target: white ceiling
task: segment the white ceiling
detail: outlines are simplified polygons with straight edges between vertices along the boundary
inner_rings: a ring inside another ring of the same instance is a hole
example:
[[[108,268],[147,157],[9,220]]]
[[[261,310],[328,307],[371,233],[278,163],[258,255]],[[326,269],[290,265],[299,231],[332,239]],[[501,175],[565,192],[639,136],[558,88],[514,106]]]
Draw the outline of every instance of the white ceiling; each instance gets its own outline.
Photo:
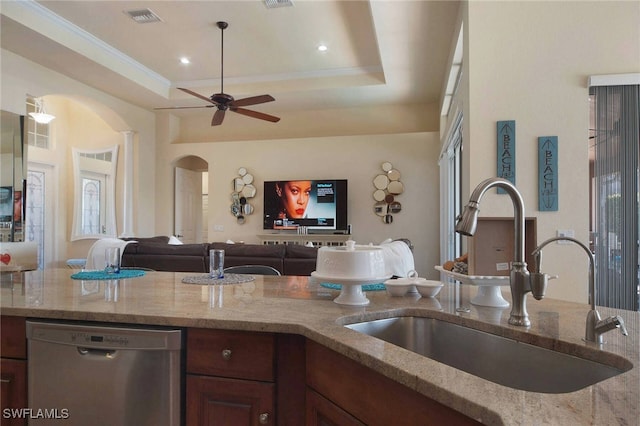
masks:
[[[237,99],[268,93],[277,101],[248,108],[274,115],[284,114],[288,111],[317,110],[383,105],[438,104],[445,83],[452,37],[459,4],[455,1],[407,0],[374,1],[293,0],[293,6],[268,9],[261,0],[210,1],[88,1],[25,0],[16,2],[1,1],[1,47],[28,59],[143,108],[204,105],[204,102],[175,89],[184,87],[207,96],[220,91],[220,54],[221,34],[216,21],[227,21],[229,26],[224,33],[224,91]],[[124,11],[150,8],[163,22],[139,24],[133,21]],[[194,114],[201,109],[176,110],[177,115]],[[191,65],[181,65],[179,59],[185,55],[191,60]],[[321,53],[315,48],[323,42],[329,50]]]

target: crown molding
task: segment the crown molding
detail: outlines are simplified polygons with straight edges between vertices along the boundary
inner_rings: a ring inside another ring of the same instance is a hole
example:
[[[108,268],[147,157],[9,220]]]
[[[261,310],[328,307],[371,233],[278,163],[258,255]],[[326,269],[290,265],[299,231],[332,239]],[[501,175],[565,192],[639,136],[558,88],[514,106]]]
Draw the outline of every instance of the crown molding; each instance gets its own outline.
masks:
[[[2,14],[77,53],[89,59],[162,96],[167,97],[171,86],[171,81],[88,32],[53,12],[34,0],[18,0],[20,1],[3,2],[0,10]]]

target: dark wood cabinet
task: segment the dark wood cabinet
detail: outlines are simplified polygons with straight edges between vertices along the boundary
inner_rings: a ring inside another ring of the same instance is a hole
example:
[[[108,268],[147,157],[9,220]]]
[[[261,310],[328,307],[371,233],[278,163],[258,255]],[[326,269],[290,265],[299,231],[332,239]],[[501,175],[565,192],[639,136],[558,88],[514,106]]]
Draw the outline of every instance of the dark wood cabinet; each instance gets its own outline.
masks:
[[[318,343],[299,335],[248,331],[190,328],[186,332],[184,418],[187,426],[213,425],[218,426],[243,426],[275,425],[284,426],[360,426],[365,424],[422,425],[466,425],[477,424],[474,420],[367,367]],[[26,323],[25,318],[1,316],[1,356],[0,360],[2,409],[28,409]],[[2,425],[26,425],[26,419],[2,417]]]
[[[26,318],[3,316],[0,319],[0,360],[0,393],[2,425],[27,425],[26,419],[5,410],[18,409],[27,409],[27,387],[26,334]]]
[[[274,334],[208,329],[188,329],[187,334],[186,422],[188,426],[214,425],[219,426],[240,426],[275,425],[276,388],[275,381],[275,338]]]
[[[234,426],[249,425],[253,426],[274,424],[275,384],[254,381],[194,375],[188,374],[187,379],[187,388],[186,417],[187,425]]]
[[[363,426],[366,425],[338,406],[311,389],[307,387],[306,396],[306,426]]]
[[[325,424],[340,423],[345,412],[364,424],[403,425],[474,425],[479,423],[470,418],[383,375],[313,341],[307,340],[306,351],[306,382],[311,391],[316,392],[333,405],[328,405],[311,396],[311,402],[314,406],[307,407],[308,419],[318,419]]]

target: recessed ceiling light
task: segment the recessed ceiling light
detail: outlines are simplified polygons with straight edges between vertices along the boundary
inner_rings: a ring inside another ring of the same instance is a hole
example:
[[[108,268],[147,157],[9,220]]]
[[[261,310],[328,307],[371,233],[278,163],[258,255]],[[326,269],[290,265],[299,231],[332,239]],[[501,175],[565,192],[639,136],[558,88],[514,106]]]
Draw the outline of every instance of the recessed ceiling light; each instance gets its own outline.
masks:
[[[180,62],[183,64],[190,64],[190,62],[189,58],[185,57],[181,57],[183,58],[180,58]]]
[[[327,51],[328,49],[329,48],[325,45],[323,44],[319,44],[321,45],[318,45],[317,50],[321,52]]]

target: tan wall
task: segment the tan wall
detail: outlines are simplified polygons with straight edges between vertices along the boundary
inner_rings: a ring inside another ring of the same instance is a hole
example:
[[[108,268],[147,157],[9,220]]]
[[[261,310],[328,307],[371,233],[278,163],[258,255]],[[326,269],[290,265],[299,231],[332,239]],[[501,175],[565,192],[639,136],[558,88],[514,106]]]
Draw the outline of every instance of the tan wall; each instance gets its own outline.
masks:
[[[73,212],[72,205],[73,188],[71,146],[95,146],[118,141],[121,145],[124,138],[120,131],[135,130],[134,169],[134,222],[139,233],[154,234],[155,173],[155,162],[148,160],[155,158],[155,117],[154,113],[129,104],[34,63],[5,50],[1,50],[1,71],[0,75],[2,91],[0,105],[2,109],[21,114],[26,114],[26,95],[47,97],[47,111],[59,116],[51,123],[52,141],[54,145],[50,151],[30,150],[29,160],[40,162],[54,167],[56,189],[49,190],[55,195],[54,212],[47,212],[56,216],[55,241],[52,255],[57,261],[53,266],[63,266],[66,258],[83,257],[92,240],[70,242],[70,231]],[[120,150],[119,175],[116,190],[118,197],[118,206],[122,206],[122,150]],[[122,231],[122,216],[118,215],[118,230]]]
[[[263,182],[267,180],[290,179],[349,179],[349,221],[353,226],[353,238],[359,243],[378,243],[387,238],[410,238],[415,244],[416,268],[422,276],[437,277],[433,268],[439,260],[438,193],[438,167],[436,162],[439,146],[437,133],[413,133],[407,134],[294,139],[262,141],[180,144],[160,143],[158,150],[159,160],[157,166],[157,203],[156,230],[162,234],[173,233],[173,163],[186,155],[196,155],[207,161],[209,168],[208,192],[209,196],[208,241],[232,240],[258,243],[257,235],[263,233],[262,222]],[[373,212],[373,178],[381,172],[382,161],[390,161],[402,174],[401,179],[405,186],[405,193],[398,197],[403,207],[402,212],[396,215],[392,224],[384,224]],[[230,211],[231,182],[240,167],[244,167],[253,174],[258,192],[254,199],[255,213],[242,225],[237,224]],[[215,225],[222,225],[224,230],[220,233],[214,230]]]
[[[586,243],[589,237],[588,196],[588,95],[587,80],[590,75],[639,72],[640,66],[640,4],[636,2],[472,2],[465,5],[465,58],[462,88],[465,94],[465,166],[467,193],[483,179],[496,175],[496,121],[516,119],[517,185],[526,201],[526,215],[538,217],[538,243],[557,234],[556,229],[573,229],[577,239]],[[553,244],[543,250],[543,271],[561,276],[551,283],[547,296],[583,302],[587,301],[588,263],[580,247]],[[559,136],[559,212],[539,212],[537,206],[537,136]],[[493,190],[481,203],[482,216],[511,216],[513,209],[506,195],[495,195]]]
[[[495,175],[495,121],[515,118],[518,130],[518,184],[526,201],[527,214],[538,217],[539,241],[555,234],[555,229],[575,229],[577,239],[588,240],[587,191],[587,130],[588,126],[587,77],[594,74],[638,72],[640,49],[638,2],[472,2],[465,3],[461,13],[465,23],[465,58],[462,85],[465,119],[465,193],[486,177]],[[57,95],[77,100],[99,114],[114,131],[135,130],[134,227],[139,235],[171,233],[173,226],[172,163],[186,155],[198,155],[209,163],[209,236],[214,241],[234,236],[249,241],[260,229],[259,209],[243,226],[236,225],[228,211],[230,181],[240,166],[246,167],[261,181],[282,176],[340,177],[351,180],[350,220],[357,240],[376,242],[384,238],[409,236],[416,244],[416,256],[420,273],[428,276],[438,260],[438,205],[437,181],[438,129],[413,133],[259,141],[208,143],[199,128],[191,140],[180,133],[181,121],[167,113],[168,119],[157,120],[154,113],[124,102],[2,50],[2,109],[22,114],[26,95]],[[562,277],[551,285],[550,296],[586,302],[586,260],[580,250],[565,246],[545,248],[543,269]],[[560,211],[556,213],[537,213],[536,184],[536,137],[556,134],[560,141]],[[404,208],[392,225],[383,225],[372,212],[371,180],[384,160],[392,162],[402,172],[407,191],[401,198]],[[511,215],[511,203],[492,194],[483,203],[483,215]],[[56,256],[60,259],[77,256],[75,247],[68,247],[69,229],[56,230]],[[66,153],[56,153],[49,163],[64,165]],[[293,153],[286,161],[278,161],[282,151]],[[212,224],[224,226],[224,232],[214,232]],[[69,215],[60,205],[55,214]],[[403,108],[392,108],[394,114]],[[260,196],[254,201],[260,206]]]

